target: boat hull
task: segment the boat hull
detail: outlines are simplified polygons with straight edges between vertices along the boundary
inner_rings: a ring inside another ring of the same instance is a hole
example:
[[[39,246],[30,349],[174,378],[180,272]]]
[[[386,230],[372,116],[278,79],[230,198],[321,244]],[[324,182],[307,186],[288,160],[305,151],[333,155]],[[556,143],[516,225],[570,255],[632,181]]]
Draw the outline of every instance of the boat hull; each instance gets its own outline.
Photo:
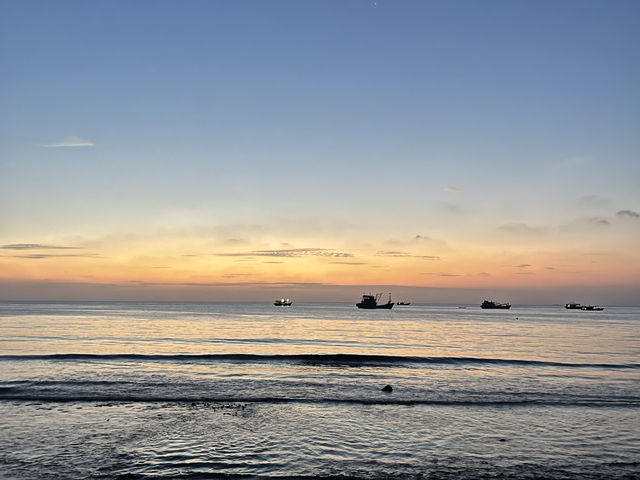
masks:
[[[390,303],[379,305],[371,305],[359,303],[355,305],[358,306],[356,307],[363,309],[390,309],[393,307],[394,303]]]

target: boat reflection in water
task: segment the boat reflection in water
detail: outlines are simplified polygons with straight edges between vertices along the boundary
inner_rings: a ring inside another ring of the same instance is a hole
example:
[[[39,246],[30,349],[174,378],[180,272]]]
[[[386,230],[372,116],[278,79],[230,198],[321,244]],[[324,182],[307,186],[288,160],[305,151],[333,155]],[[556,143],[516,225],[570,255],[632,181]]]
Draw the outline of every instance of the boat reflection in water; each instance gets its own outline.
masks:
[[[389,298],[387,304],[378,304],[383,293],[379,293],[375,295],[365,295],[363,294],[361,302],[356,304],[357,307],[363,309],[390,309],[393,307],[394,303],[391,302],[391,294],[389,294]]]

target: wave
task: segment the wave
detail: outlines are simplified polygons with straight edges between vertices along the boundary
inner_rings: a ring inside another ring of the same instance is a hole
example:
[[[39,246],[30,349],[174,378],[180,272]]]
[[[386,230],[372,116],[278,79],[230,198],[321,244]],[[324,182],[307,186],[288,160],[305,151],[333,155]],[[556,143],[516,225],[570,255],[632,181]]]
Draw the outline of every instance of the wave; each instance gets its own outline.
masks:
[[[98,361],[115,362],[122,361],[145,362],[216,362],[259,363],[282,362],[324,365],[371,366],[420,365],[462,365],[515,366],[581,368],[628,369],[640,369],[640,363],[621,363],[617,364],[597,363],[576,363],[534,360],[466,357],[435,357],[347,354],[270,354],[263,355],[255,354],[101,354],[68,353],[62,354],[14,355],[0,355],[0,361]]]
[[[318,398],[257,396],[192,396],[184,395],[154,396],[123,394],[90,394],[64,395],[29,393],[12,394],[8,391],[0,392],[0,401],[37,402],[47,403],[104,402],[129,403],[170,403],[188,404],[195,407],[229,408],[246,404],[285,404],[289,403],[320,404],[332,403],[338,404],[381,405],[414,406],[422,405],[431,406],[475,406],[479,407],[522,406],[606,407],[632,407],[636,408],[640,406],[640,398],[606,398],[564,399],[560,398],[490,399],[433,399],[355,398],[323,397]]]

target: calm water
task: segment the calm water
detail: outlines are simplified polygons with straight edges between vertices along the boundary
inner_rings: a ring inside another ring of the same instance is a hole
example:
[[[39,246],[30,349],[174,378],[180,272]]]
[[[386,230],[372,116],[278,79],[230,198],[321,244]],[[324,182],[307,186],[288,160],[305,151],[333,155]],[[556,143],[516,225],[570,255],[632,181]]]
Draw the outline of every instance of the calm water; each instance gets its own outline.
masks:
[[[507,311],[484,311],[477,307],[400,306],[390,311],[361,311],[352,304],[295,304],[291,307],[274,307],[268,304],[176,303],[0,303],[0,475],[9,478],[318,478],[640,478],[640,308],[608,308],[602,312],[568,311],[560,307],[515,307]],[[380,391],[387,383],[393,387],[391,394]]]

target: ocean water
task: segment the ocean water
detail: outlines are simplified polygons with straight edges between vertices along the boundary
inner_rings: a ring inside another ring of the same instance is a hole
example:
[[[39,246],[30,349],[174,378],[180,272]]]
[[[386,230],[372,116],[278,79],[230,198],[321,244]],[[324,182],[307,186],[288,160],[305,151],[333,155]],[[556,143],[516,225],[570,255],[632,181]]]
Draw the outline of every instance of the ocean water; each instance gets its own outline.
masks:
[[[561,307],[513,307],[508,311],[482,310],[477,306],[397,306],[391,311],[360,311],[352,304],[301,304],[285,307],[254,303],[0,303],[0,478],[205,478],[466,479],[487,478],[640,479],[640,308],[608,308],[602,312],[568,311]],[[386,384],[394,391],[381,391]]]

